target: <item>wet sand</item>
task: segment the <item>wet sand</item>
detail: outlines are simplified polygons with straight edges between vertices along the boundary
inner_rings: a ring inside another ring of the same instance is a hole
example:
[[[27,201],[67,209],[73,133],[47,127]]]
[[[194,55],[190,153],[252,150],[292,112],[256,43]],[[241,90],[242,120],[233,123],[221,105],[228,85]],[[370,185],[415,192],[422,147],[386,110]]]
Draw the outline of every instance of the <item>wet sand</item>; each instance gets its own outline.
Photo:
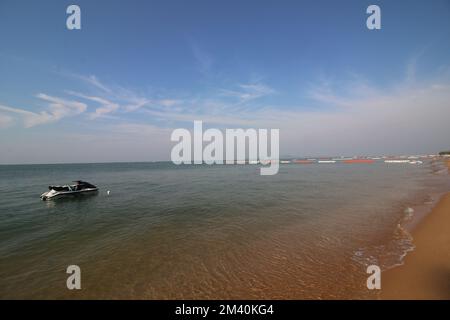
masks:
[[[382,274],[382,282],[381,299],[450,299],[450,192],[442,197],[438,203],[413,232],[415,250],[406,256],[403,265],[387,271]],[[450,160],[447,160],[447,164],[450,172]]]

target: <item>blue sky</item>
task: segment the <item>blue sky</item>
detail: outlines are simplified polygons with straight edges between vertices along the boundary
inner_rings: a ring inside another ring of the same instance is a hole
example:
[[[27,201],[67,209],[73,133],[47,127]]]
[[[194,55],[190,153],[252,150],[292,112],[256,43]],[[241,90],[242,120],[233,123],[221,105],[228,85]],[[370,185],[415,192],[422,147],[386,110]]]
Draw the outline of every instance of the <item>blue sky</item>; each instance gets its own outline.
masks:
[[[0,163],[24,163],[168,160],[172,144],[169,140],[171,129],[181,127],[191,128],[193,119],[203,120],[207,126],[223,128],[234,127],[280,128],[281,154],[304,155],[388,153],[431,153],[448,147],[450,109],[450,3],[446,1],[116,1],[14,1],[2,0],[0,6]],[[66,7],[73,3],[81,6],[82,30],[66,30]],[[382,30],[369,31],[366,27],[366,9],[372,3],[381,7]]]

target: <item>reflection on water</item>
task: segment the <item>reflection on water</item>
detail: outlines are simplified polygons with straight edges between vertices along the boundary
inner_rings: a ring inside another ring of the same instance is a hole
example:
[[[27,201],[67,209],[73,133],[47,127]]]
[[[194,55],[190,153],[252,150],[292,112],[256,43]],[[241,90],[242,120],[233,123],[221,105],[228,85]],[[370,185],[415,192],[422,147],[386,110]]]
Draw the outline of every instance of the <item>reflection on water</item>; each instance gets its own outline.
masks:
[[[397,226],[404,216],[405,208],[427,200],[426,196],[438,183],[430,176],[428,166],[343,165],[317,166],[284,165],[276,176],[259,176],[257,166],[174,166],[167,163],[140,164],[51,165],[33,166],[0,166],[0,262],[0,298],[188,298],[365,298],[371,295],[365,288],[365,259],[375,259],[381,265],[388,265],[400,257],[408,244],[406,235],[398,234]],[[38,198],[48,184],[63,184],[76,179],[84,179],[99,186],[100,192],[95,196],[42,201]],[[65,286],[67,265],[78,264],[82,271],[82,291],[69,292]]]
[[[47,207],[50,208],[54,208],[57,206],[63,207],[69,203],[72,202],[76,202],[78,203],[82,201],[89,201],[91,197],[97,196],[99,192],[98,191],[96,192],[91,192],[82,194],[66,195],[53,198],[49,200],[44,201]]]

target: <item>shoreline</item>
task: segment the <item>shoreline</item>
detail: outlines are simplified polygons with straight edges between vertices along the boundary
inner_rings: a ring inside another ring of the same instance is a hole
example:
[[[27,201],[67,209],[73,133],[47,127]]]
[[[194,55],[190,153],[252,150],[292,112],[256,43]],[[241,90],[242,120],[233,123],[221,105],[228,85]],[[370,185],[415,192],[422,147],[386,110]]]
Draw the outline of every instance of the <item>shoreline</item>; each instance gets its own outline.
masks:
[[[429,299],[450,300],[450,294],[450,192],[446,192],[440,199],[430,212],[421,220],[412,233],[415,249],[406,255],[403,265],[387,270],[382,273],[382,283],[380,295],[381,299],[393,300],[414,299]],[[446,160],[446,163],[450,173],[450,160]]]

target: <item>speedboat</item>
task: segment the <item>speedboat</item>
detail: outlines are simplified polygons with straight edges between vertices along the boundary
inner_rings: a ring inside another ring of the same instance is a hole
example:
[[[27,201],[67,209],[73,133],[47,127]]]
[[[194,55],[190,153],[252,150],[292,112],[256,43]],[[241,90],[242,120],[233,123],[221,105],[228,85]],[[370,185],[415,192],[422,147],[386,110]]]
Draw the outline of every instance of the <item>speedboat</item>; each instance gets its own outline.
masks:
[[[79,180],[80,181],[72,181],[76,184],[71,185],[55,186],[49,186],[49,191],[42,194],[40,198],[45,201],[50,199],[68,196],[77,195],[90,194],[94,193],[98,191],[97,187],[87,182]]]

